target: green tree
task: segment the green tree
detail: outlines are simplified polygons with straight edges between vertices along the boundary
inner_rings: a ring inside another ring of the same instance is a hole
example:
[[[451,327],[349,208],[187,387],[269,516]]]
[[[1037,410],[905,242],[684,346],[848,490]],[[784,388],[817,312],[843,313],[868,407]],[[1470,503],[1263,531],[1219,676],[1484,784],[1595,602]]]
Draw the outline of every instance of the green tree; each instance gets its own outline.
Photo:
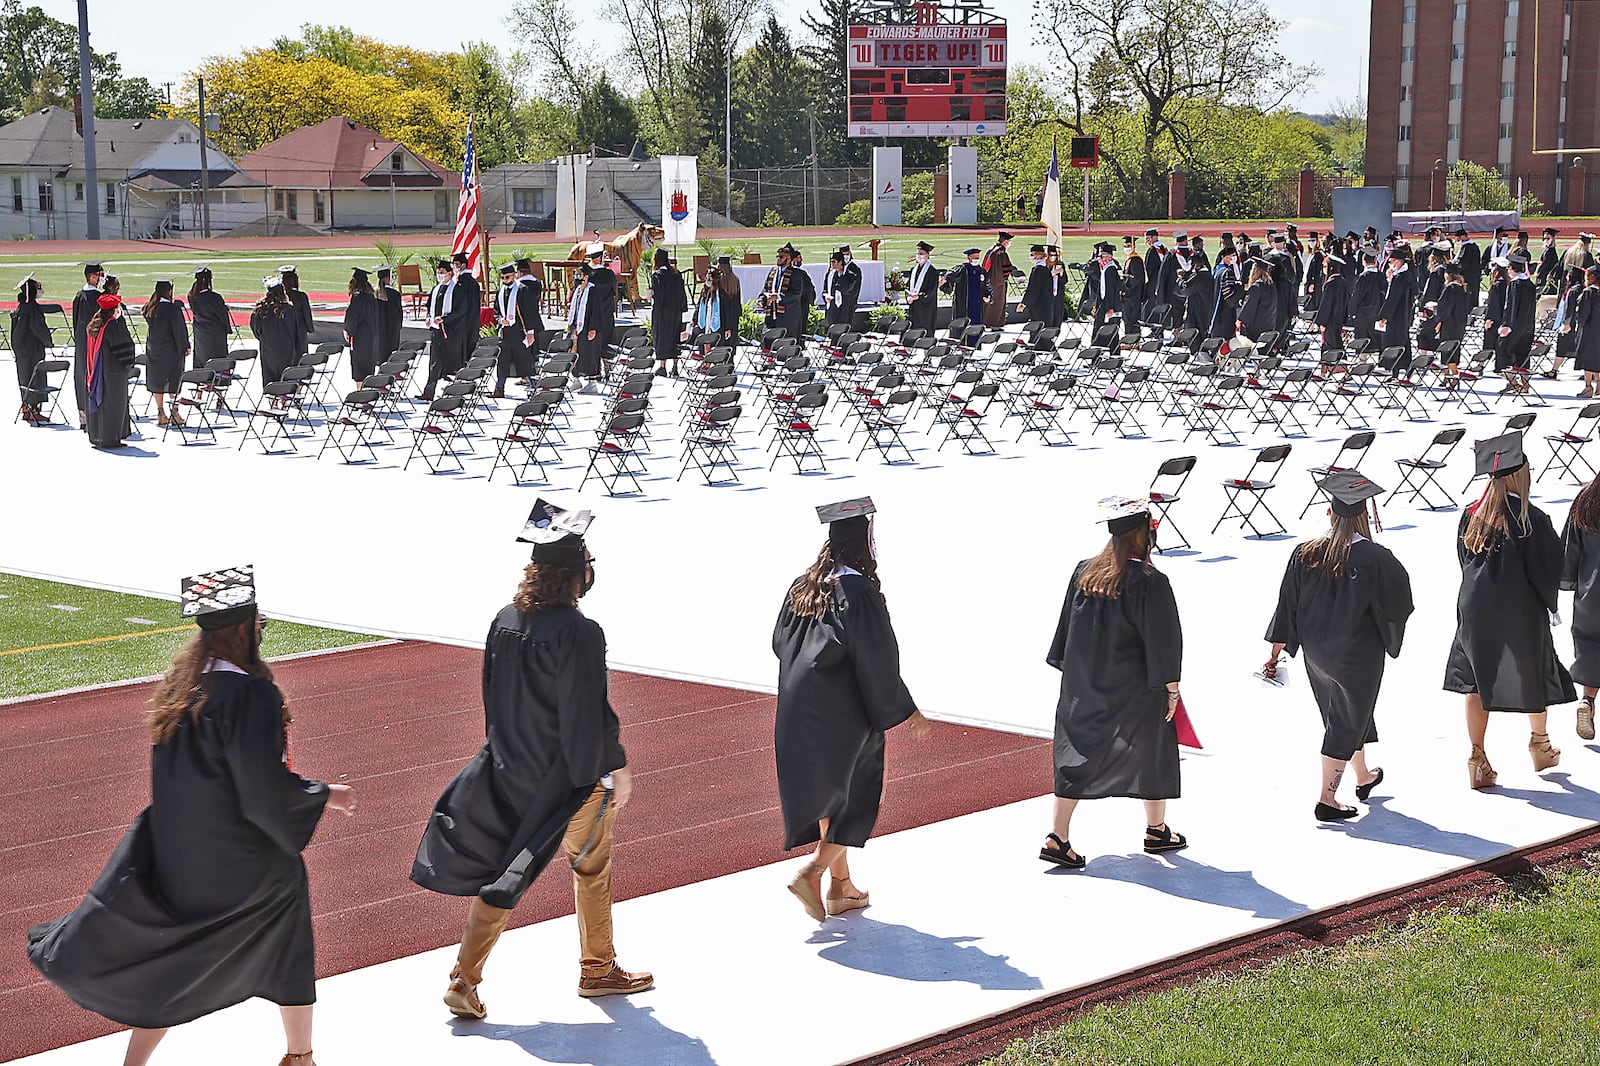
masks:
[[[702,23],[691,54],[684,81],[685,108],[693,118],[692,136],[684,144],[685,150],[707,155],[717,161],[721,159],[726,126],[727,81],[730,45],[728,24],[719,12],[710,12]]]
[[[1450,167],[1447,184],[1447,205],[1468,211],[1512,211],[1517,209],[1517,197],[1508,183],[1493,169],[1462,159]],[[1525,216],[1538,216],[1548,213],[1545,205],[1535,197],[1524,195],[1521,212]],[[1465,203],[1461,203],[1464,189]]]
[[[638,122],[632,104],[613,87],[607,75],[601,74],[595,84],[583,92],[575,117],[574,132],[577,146],[593,146],[613,153],[624,154],[629,150],[637,134]]]
[[[823,167],[864,165],[870,159],[866,144],[849,137],[847,108],[848,88],[847,58],[849,25],[859,21],[865,6],[863,0],[819,0],[817,12],[804,14],[801,20],[812,41],[801,46],[800,53],[812,69],[813,87],[810,97],[816,112],[818,154]]]
[[[734,158],[736,168],[794,165],[805,161],[809,153],[809,134],[805,106],[809,102],[805,89],[810,80],[808,69],[786,31],[774,15],[767,16],[752,47],[736,58],[734,99],[739,111],[734,127]]]
[[[504,163],[522,160],[529,141],[522,92],[515,77],[519,63],[502,56],[492,45],[480,42],[464,46],[462,51],[450,56],[455,78],[451,99],[455,110],[473,116],[480,169],[486,170]]]
[[[0,0],[0,122],[11,122],[22,115],[47,106],[70,107],[80,84],[76,25],[52,18],[40,6],[22,7],[20,0]],[[155,118],[163,99],[144,78],[124,78],[115,53],[91,52],[91,67],[94,77],[96,115],[111,118]]]

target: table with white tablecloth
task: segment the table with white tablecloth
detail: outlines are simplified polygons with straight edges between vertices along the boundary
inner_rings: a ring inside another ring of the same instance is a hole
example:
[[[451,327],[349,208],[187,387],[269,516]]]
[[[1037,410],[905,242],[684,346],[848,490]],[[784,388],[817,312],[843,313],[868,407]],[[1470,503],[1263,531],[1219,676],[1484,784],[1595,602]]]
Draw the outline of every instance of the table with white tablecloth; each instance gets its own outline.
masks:
[[[854,260],[862,272],[862,284],[858,299],[858,308],[881,302],[885,295],[885,263],[880,260]],[[740,283],[742,296],[746,303],[753,303],[763,290],[772,266],[767,264],[752,264],[748,265],[735,265],[733,269]],[[828,265],[824,262],[819,264],[806,263],[803,267],[811,277],[820,299]]]

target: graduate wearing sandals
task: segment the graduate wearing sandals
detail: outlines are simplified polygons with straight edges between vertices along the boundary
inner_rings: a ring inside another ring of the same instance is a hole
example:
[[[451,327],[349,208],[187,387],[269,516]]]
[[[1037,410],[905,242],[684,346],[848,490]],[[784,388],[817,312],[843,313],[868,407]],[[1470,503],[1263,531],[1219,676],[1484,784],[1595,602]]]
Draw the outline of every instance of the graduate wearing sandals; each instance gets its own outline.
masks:
[[[1465,694],[1467,727],[1471,750],[1468,766],[1471,788],[1492,788],[1497,778],[1483,747],[1491,711],[1527,714],[1531,732],[1528,749],[1536,773],[1558,766],[1561,752],[1549,742],[1547,706],[1575,701],[1572,678],[1555,655],[1548,616],[1557,610],[1557,594],[1564,566],[1564,548],[1547,515],[1529,502],[1530,477],[1519,431],[1475,444],[1476,473],[1490,476],[1482,498],[1462,511],[1456,544],[1462,575],[1457,604],[1457,631],[1449,653],[1443,689]]]
[[[315,979],[312,915],[303,852],[327,809],[354,812],[351,787],[301,778],[291,766],[290,719],[282,692],[260,654],[260,631],[251,566],[188,578],[182,584],[180,614],[200,626],[157,687],[148,721],[152,733],[150,805],[136,817],[85,900],[71,914],[28,931],[28,957],[50,981],[83,1007],[133,1029],[123,1066],[143,1066],[168,1029],[257,996],[279,1005],[288,1046],[279,1066],[314,1066],[311,1043]],[[248,1056],[234,1048],[213,1061],[247,1062]]]
[[[1071,869],[1083,868],[1087,860],[1071,847],[1069,829],[1078,801],[1124,796],[1143,800],[1146,810],[1145,853],[1182,850],[1189,842],[1165,823],[1166,800],[1180,796],[1180,773],[1176,725],[1182,657],[1181,623],[1168,579],[1147,561],[1155,536],[1148,501],[1114,497],[1101,502],[1111,537],[1103,551],[1076,566],[1046,662],[1062,672],[1054,735],[1054,826],[1038,856],[1044,861]]]
[[[788,887],[815,921],[869,905],[868,895],[850,880],[847,849],[864,847],[873,830],[884,791],[885,731],[907,722],[919,740],[931,730],[900,677],[898,646],[879,583],[870,516],[876,511],[869,497],[817,507],[818,518],[828,525],[828,539],[811,567],[790,585],[773,633],[772,646],[780,664],[775,729],[775,755],[787,850],[818,842],[814,853]],[[832,878],[824,899],[821,881],[825,870]]]
[[[1330,529],[1322,536],[1294,548],[1280,587],[1278,603],[1265,637],[1274,646],[1262,674],[1269,679],[1275,677],[1280,654],[1304,652],[1306,674],[1323,721],[1321,792],[1314,809],[1317,820],[1334,821],[1355,817],[1360,810],[1340,804],[1337,796],[1347,763],[1354,765],[1357,798],[1365,802],[1384,777],[1384,770],[1367,767],[1365,746],[1378,740],[1374,717],[1386,656],[1397,658],[1413,606],[1408,573],[1387,549],[1373,542],[1366,504],[1384,490],[1356,471],[1337,471],[1317,483],[1329,498]]]
[[[1600,688],[1600,478],[1595,478],[1580,491],[1570,507],[1564,531],[1565,561],[1560,588],[1573,593],[1571,628],[1574,656],[1571,672],[1574,682],[1584,689],[1577,708],[1576,732],[1582,740],[1595,740],[1595,700]]]

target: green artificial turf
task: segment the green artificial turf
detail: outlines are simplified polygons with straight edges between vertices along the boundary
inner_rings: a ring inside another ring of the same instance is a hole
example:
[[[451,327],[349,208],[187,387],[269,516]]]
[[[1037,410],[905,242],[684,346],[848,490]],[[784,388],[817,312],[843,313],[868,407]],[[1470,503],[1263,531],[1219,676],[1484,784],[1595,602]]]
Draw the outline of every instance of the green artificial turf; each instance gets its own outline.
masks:
[[[0,646],[0,652],[183,626],[174,602],[98,590],[0,573]],[[194,629],[191,625],[179,630],[89,644],[0,655],[0,698],[28,696],[94,684],[162,674]],[[366,643],[380,638],[273,620],[264,632],[263,653],[269,657]]]
[[[1018,1041],[988,1066],[1145,1066],[1240,1066],[1244,1064],[1356,1066],[1587,1066],[1600,1061],[1600,868],[1592,864],[1545,878],[1538,874],[1497,895],[1459,907],[1423,912],[1404,924],[1353,940],[1339,949],[1308,951],[1258,969],[1210,978],[1134,1001],[1099,1008],[1059,1029]],[[1072,922],[1055,924],[1062,937],[1070,936]]]

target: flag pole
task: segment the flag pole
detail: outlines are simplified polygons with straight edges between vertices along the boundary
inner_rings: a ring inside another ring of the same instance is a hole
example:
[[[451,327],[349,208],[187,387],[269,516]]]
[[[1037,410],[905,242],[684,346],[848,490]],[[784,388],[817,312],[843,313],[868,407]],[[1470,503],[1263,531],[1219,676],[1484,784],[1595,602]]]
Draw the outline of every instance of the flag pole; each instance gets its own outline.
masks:
[[[474,147],[472,163],[472,178],[478,201],[477,216],[480,244],[480,294],[485,306],[494,306],[490,295],[490,254],[489,231],[485,221],[486,211],[486,203],[481,182],[481,169],[478,164],[479,153],[477,149],[476,132],[474,128]],[[469,113],[469,129],[475,126],[475,117]]]

